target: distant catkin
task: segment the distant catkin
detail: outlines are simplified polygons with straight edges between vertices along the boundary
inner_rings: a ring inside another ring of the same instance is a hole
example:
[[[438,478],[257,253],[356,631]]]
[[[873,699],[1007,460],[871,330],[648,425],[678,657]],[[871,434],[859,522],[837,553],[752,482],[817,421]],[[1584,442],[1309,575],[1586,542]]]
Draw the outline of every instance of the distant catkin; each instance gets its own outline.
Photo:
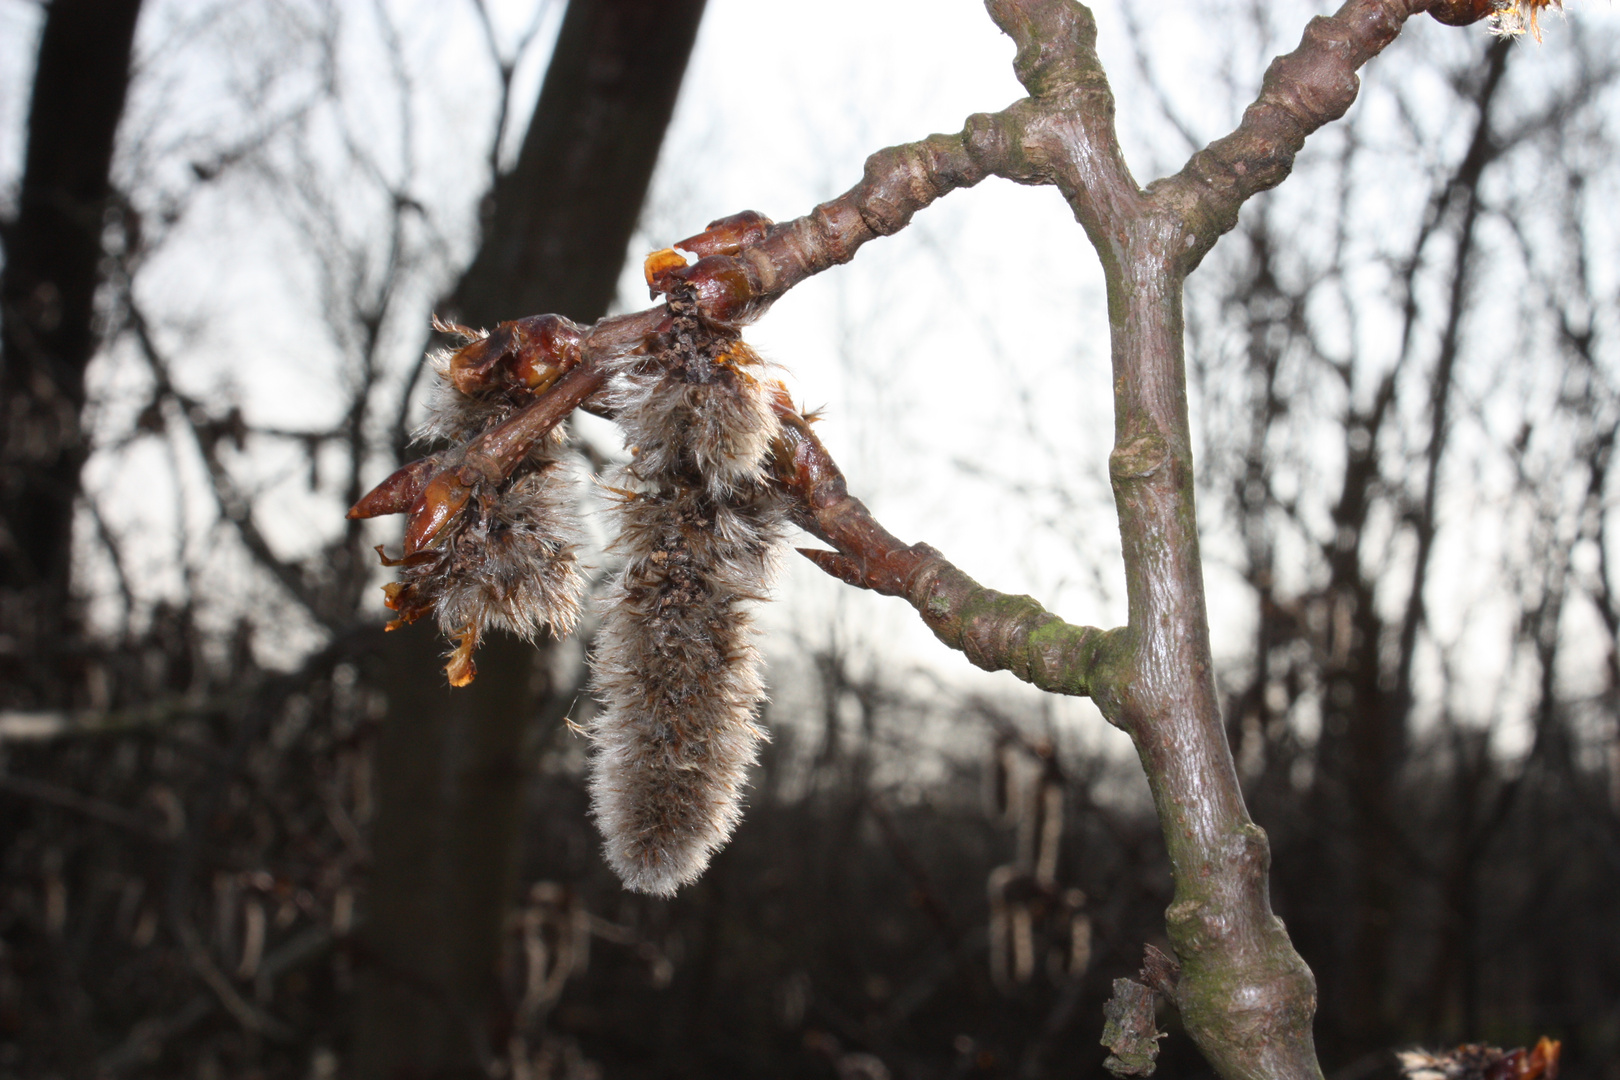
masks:
[[[585,584],[575,553],[583,533],[577,515],[577,480],[569,463],[558,455],[560,433],[555,433],[532,448],[510,475],[497,484],[479,485],[468,504],[426,550],[401,561],[401,581],[389,586],[389,604],[408,622],[431,610],[443,634],[457,642],[446,669],[452,685],[466,685],[475,672],[471,656],[483,634],[493,626],[530,639],[547,627],[558,637],[569,632],[578,621]],[[416,433],[418,438],[449,443],[453,447],[441,456],[444,465],[453,465],[465,445],[515,413],[522,403],[498,392],[473,397],[455,390],[447,375],[450,353],[432,356],[438,378],[426,420]]]
[[[697,878],[740,821],[743,786],[764,734],[755,723],[764,693],[749,604],[764,597],[777,563],[785,513],[765,477],[766,458],[780,431],[757,355],[738,340],[705,340],[677,300],[675,324],[659,357],[627,357],[616,374],[613,405],[635,458],[616,475],[618,550],[626,561],[606,594],[593,665],[594,690],[603,707],[592,723],[591,792],[608,862],[631,889],[666,896]]]

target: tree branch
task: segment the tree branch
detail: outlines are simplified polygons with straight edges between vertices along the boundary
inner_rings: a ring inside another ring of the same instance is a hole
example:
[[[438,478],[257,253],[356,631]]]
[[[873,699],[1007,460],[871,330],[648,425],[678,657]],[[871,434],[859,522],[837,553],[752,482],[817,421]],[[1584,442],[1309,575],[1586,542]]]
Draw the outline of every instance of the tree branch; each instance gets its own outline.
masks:
[[[1021,679],[1049,692],[1096,697],[1095,687],[1113,681],[1101,676],[1117,658],[1119,632],[1069,624],[1029,597],[1008,595],[983,587],[927,544],[905,545],[880,525],[860,500],[849,495],[843,475],[807,422],[784,404],[777,403],[785,434],[775,463],[778,479],[795,500],[799,521],[806,529],[836,547],[836,552],[801,549],[801,553],[826,572],[852,585],[908,600],[939,639],[985,670],[1008,670]]]
[[[1259,93],[1235,131],[1194,154],[1179,174],[1153,185],[1155,197],[1178,206],[1192,236],[1180,263],[1183,274],[1193,270],[1219,237],[1235,225],[1240,208],[1249,197],[1275,186],[1288,176],[1308,135],[1344,115],[1360,91],[1357,70],[1396,39],[1407,19],[1431,8],[1437,19],[1457,26],[1489,15],[1492,4],[1463,0],[1348,0],[1334,15],[1312,18],[1297,49],[1271,62]]]
[[[862,182],[796,220],[776,225],[751,212],[713,222],[706,231],[674,245],[701,256],[695,265],[666,267],[660,285],[679,280],[693,287],[705,316],[735,326],[752,321],[796,284],[833,266],[849,262],[865,242],[901,231],[917,212],[951,191],[975,185],[991,174],[1025,184],[1054,184],[1065,195],[1100,250],[1121,222],[1139,210],[1141,197],[1114,136],[1114,101],[1095,49],[1096,25],[1090,11],[1071,0],[987,0],[990,15],[1018,44],[1017,75],[1032,95],[1000,112],[970,115],[961,132],[882,149],[867,158]]]
[[[1016,181],[1054,184],[1063,194],[1107,266],[1114,255],[1120,227],[1141,213],[1142,195],[1123,158],[1114,127],[1116,105],[1095,46],[1097,30],[1091,10],[1073,0],[986,0],[987,11],[1000,28],[1017,44],[1014,72],[1032,96],[1002,113],[1013,132],[1008,138],[1016,148],[999,174]]]
[[[1358,93],[1357,69],[1394,39],[1409,16],[1433,8],[1443,21],[1465,22],[1475,6],[1460,0],[1350,0],[1332,17],[1313,19],[1299,48],[1271,64],[1260,95],[1235,132],[1194,155],[1179,175],[1139,190],[1118,149],[1112,95],[1095,49],[1096,26],[1089,10],[1073,0],[986,0],[990,15],[1019,46],[1014,70],[1031,95],[1000,112],[969,117],[962,131],[880,151],[869,158],[862,182],[804,217],[779,225],[745,211],[675,245],[698,256],[694,264],[672,250],[649,257],[646,277],[655,291],[692,297],[710,333],[732,337],[799,281],[852,258],[863,243],[898,231],[935,199],[991,175],[1060,189],[1099,253],[1107,279],[1116,412],[1116,442],[1108,464],[1118,510],[1129,601],[1129,626],[1107,631],[1067,624],[1030,599],[986,590],[926,544],[904,544],[871,518],[809,426],[782,397],[777,405],[785,427],[774,470],[802,525],[836,550],[804,553],[822,569],[848,583],[908,600],[940,639],[984,669],[1004,670],[1051,692],[1086,695],[1133,738],[1153,792],[1177,886],[1165,919],[1181,970],[1171,992],[1189,1033],[1222,1077],[1273,1080],[1321,1077],[1311,1034],[1316,982],[1269,906],[1269,842],[1248,816],[1222,723],[1213,673],[1198,537],[1183,351],[1182,282],[1220,235],[1234,226],[1243,200],[1285,179],[1308,133],[1343,114]],[[375,512],[404,511],[414,473],[386,481]],[[626,349],[664,324],[663,306],[623,323]],[[535,438],[545,419],[567,410],[538,404],[522,425],[522,439]],[[582,386],[593,362],[586,348],[564,382]],[[410,496],[412,514],[433,510],[431,485]]]
[[[125,295],[126,316],[142,355],[154,379],[158,396],[172,398],[180,407],[179,412],[196,442],[210,480],[210,486],[220,517],[234,526],[247,551],[315,620],[335,634],[343,628],[321,602],[298,568],[276,554],[254,520],[250,502],[240,494],[218,453],[216,433],[210,431],[202,404],[180,391],[173,383],[170,366],[152,336],[143,311],[131,295]]]

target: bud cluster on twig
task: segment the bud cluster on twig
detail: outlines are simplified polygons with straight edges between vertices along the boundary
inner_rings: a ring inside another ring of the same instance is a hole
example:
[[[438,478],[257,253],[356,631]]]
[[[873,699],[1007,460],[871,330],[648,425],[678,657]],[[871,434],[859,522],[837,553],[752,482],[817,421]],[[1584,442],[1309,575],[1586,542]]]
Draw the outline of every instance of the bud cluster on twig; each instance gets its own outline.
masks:
[[[549,314],[504,324],[489,333],[438,323],[467,343],[435,359],[440,385],[421,435],[447,447],[403,467],[356,504],[350,517],[407,514],[403,555],[383,562],[401,568],[401,580],[386,586],[388,606],[399,614],[390,629],[431,613],[455,644],[446,669],[453,686],[472,681],[474,648],[490,626],[532,636],[543,628],[566,634],[578,620],[581,592],[573,478],[558,455],[560,422],[582,404],[616,419],[632,456],[608,481],[620,568],[606,591],[593,663],[593,689],[604,707],[592,722],[591,790],[609,861],[629,887],[666,896],[697,877],[740,820],[742,790],[763,734],[755,722],[764,691],[749,609],[770,587],[788,517],[787,491],[771,474],[783,454],[783,416],[803,427],[782,386],[765,378],[765,364],[737,331],[766,305],[734,271],[736,253],[764,236],[772,224],[755,213],[721,220],[681,245],[700,257],[694,265],[669,248],[647,259],[648,285],[667,302],[650,312],[607,320],[588,330]]]

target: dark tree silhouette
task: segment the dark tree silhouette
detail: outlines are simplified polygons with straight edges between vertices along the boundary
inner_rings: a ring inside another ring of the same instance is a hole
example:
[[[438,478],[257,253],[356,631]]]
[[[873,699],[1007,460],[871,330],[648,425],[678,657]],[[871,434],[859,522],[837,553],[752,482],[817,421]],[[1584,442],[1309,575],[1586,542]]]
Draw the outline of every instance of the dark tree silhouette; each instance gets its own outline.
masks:
[[[6,262],[0,277],[0,642],[0,706],[58,706],[68,703],[74,681],[69,647],[77,630],[70,590],[73,520],[89,443],[81,427],[87,367],[96,350],[95,299],[102,276],[102,237],[111,194],[109,175],[117,129],[124,107],[139,0],[66,0],[48,6],[38,53],[29,116],[25,166],[14,219],[0,224]]]

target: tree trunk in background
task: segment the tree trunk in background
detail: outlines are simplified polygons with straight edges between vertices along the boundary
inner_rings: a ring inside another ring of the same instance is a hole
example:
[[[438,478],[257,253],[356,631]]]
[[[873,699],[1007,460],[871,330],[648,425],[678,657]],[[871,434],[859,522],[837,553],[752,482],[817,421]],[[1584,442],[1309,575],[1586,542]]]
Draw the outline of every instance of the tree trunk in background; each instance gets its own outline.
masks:
[[[80,428],[87,365],[97,345],[93,303],[100,280],[103,219],[110,193],[109,171],[128,84],[133,35],[141,0],[55,0],[46,9],[31,102],[25,164],[16,217],[4,225],[5,265],[0,277],[0,687],[0,706],[65,705],[72,679],[63,664],[64,645],[75,629],[70,600],[73,513],[88,445]]]
[[[431,631],[425,624],[390,636],[397,642],[380,675],[389,679],[391,709],[378,747],[374,866],[365,939],[367,970],[359,1008],[352,1075],[360,1078],[484,1076],[490,1056],[504,1052],[506,1019],[495,1014],[496,989],[505,916],[515,891],[524,780],[532,771],[539,716],[549,713],[551,650],[493,634],[479,651],[479,677],[468,690],[447,689]],[[554,311],[586,324],[604,315],[610,304],[699,25],[704,0],[571,0],[517,165],[497,181],[485,215],[483,244],[445,309],[462,322],[486,326],[528,314]]]
[[[483,245],[452,296],[451,307],[464,322],[488,324],[529,314],[554,311],[580,322],[592,322],[607,312],[671,114],[704,6],[703,0],[571,0],[516,168],[499,178],[485,215]]]

